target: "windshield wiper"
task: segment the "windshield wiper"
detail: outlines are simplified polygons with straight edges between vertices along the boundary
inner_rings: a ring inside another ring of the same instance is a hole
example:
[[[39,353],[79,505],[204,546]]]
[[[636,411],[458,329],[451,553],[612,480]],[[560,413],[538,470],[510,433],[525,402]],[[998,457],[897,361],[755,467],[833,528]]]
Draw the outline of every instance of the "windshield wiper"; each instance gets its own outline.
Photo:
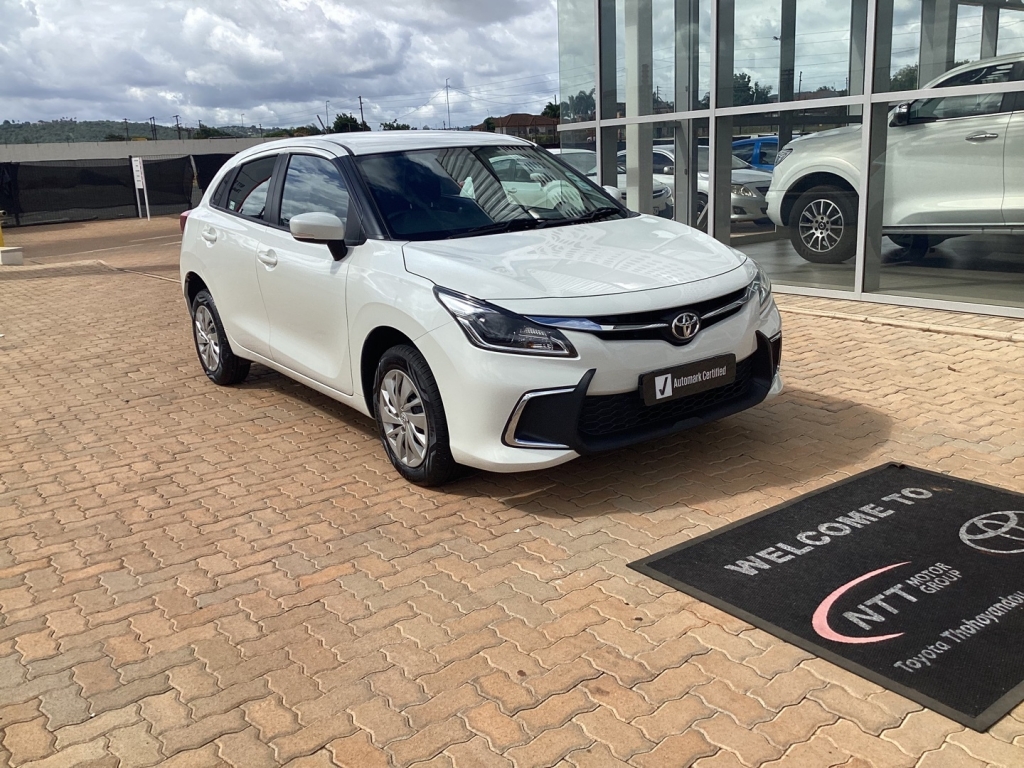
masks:
[[[613,214],[622,213],[619,208],[608,206],[604,206],[570,219],[565,222],[571,224],[593,222],[607,217]]]
[[[465,231],[448,236],[446,239],[452,239],[468,237],[487,234],[508,232],[539,228],[546,226],[549,222],[533,218],[517,218],[509,220],[476,227]]]

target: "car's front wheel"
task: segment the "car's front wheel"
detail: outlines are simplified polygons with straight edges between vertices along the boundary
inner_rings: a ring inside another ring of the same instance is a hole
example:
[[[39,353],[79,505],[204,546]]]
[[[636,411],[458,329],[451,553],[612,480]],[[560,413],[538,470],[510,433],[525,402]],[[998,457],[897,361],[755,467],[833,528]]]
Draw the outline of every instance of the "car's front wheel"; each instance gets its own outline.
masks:
[[[857,236],[856,232],[857,198],[855,194],[832,186],[820,186],[808,190],[799,197],[790,217],[790,239],[798,254],[809,262],[821,264],[837,264],[847,260],[855,254]]]
[[[446,416],[438,387],[427,362],[416,348],[408,345],[398,345],[387,350],[379,361],[375,377],[374,394],[374,413],[382,442],[391,462],[401,475],[411,482],[425,486],[442,485],[456,475],[458,467],[450,451]]]
[[[212,296],[205,288],[197,293],[191,306],[193,338],[198,356],[204,371],[209,379],[218,385],[229,386],[242,382],[247,377],[251,365],[250,361],[237,357],[232,350]]]

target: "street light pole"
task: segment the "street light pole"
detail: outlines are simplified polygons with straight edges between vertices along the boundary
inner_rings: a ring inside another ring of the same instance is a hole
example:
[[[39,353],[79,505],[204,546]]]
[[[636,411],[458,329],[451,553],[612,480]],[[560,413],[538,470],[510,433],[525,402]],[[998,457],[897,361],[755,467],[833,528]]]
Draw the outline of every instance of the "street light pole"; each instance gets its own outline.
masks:
[[[446,94],[446,103],[448,119],[447,122],[448,129],[451,129],[452,124],[451,121],[450,111],[449,90],[449,78],[446,78],[445,92]]]

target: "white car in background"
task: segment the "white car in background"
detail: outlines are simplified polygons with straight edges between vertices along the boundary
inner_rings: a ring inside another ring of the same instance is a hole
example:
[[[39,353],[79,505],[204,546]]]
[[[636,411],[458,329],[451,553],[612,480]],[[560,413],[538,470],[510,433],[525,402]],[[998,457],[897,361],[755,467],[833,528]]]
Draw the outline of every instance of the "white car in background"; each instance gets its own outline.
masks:
[[[593,180],[597,179],[597,156],[595,151],[586,149],[564,148],[554,148],[549,151]],[[654,181],[652,199],[652,210],[655,215],[670,218],[673,214],[674,202],[671,183],[666,183],[665,180],[656,176]],[[626,196],[627,178],[623,160],[619,160],[617,171],[616,187],[619,191],[620,202],[626,204]]]
[[[731,163],[730,218],[733,223],[749,222],[768,223],[766,194],[771,184],[772,174],[760,171],[733,154]],[[654,178],[667,184],[674,190],[674,176],[675,154],[673,145],[653,145],[653,158]],[[700,144],[697,148],[697,212],[699,217],[707,205],[709,185],[709,147]],[[625,151],[618,153],[619,163],[625,163]]]
[[[966,96],[932,97],[898,105],[890,112],[885,157],[882,231],[914,258],[924,257],[930,247],[949,237],[977,233],[1024,233],[1024,92],[995,93]],[[771,187],[768,193],[769,215],[776,224],[789,227],[792,245],[803,258],[814,263],[840,264],[856,254],[858,196],[862,187],[861,126],[855,125],[804,136],[787,144],[778,153]],[[963,65],[926,84],[926,88],[1001,83],[1024,80],[1024,54],[1018,53]]]
[[[199,361],[207,377],[219,385],[239,384],[258,361],[373,418],[390,462],[408,481],[431,486],[450,480],[460,464],[504,473],[555,466],[579,456],[660,437],[747,409],[780,392],[781,322],[766,275],[750,258],[688,227],[662,218],[632,213],[581,174],[567,168],[529,142],[491,133],[402,131],[295,138],[263,144],[236,155],[220,170],[198,207],[183,217],[180,274]],[[507,176],[511,162],[528,170],[537,190]]]

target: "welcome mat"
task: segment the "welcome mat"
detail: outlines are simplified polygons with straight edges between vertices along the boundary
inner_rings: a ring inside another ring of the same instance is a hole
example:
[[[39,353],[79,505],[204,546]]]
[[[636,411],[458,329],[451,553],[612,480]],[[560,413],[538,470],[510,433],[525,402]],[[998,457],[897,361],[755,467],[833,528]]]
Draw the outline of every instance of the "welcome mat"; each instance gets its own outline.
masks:
[[[1024,699],[1024,495],[903,465],[891,464],[864,473],[631,564],[631,568],[693,596],[971,728],[982,732]]]

